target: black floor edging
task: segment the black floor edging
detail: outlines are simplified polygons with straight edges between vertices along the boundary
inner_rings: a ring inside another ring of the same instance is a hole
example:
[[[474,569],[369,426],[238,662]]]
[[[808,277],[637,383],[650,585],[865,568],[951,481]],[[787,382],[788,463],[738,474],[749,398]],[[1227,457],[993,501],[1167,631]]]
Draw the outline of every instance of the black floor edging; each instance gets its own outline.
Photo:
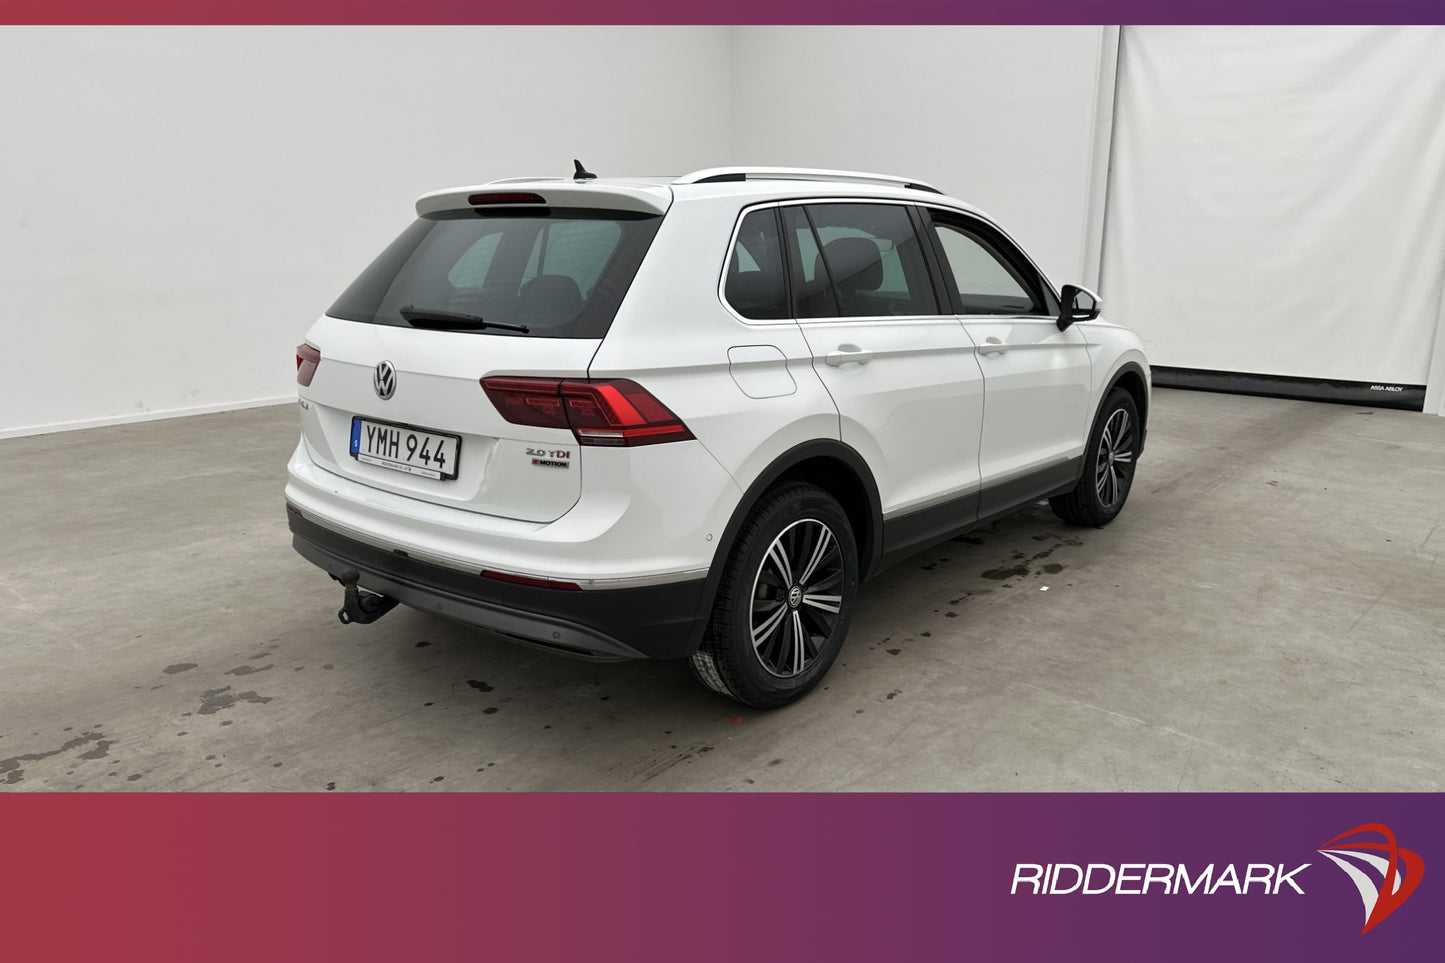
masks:
[[[1423,412],[1426,389],[1425,385],[1403,385],[1380,382],[1360,382],[1222,371],[1164,366],[1151,366],[1154,386],[1315,401]]]

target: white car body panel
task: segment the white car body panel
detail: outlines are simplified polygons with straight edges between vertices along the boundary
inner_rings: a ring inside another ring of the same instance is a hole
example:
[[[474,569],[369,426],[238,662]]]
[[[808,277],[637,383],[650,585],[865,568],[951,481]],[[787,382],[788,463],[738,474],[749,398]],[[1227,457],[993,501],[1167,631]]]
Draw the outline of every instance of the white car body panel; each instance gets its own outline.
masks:
[[[1092,365],[1083,334],[1074,326],[1060,332],[1054,319],[966,317],[962,323],[977,346],[984,385],[985,416],[979,458],[982,481],[986,487],[1082,454],[1091,420]]]
[[[989,220],[971,206],[908,186],[903,178],[783,169],[753,180],[705,180],[733,176],[733,169],[714,169],[679,179],[514,179],[432,192],[415,202],[421,216],[466,208],[473,194],[536,193],[554,207],[605,208],[661,217],[655,236],[602,337],[545,337],[497,331],[428,330],[322,316],[305,334],[322,358],[309,385],[301,387],[302,439],[290,461],[286,500],[304,523],[386,553],[480,578],[483,572],[568,583],[585,593],[691,583],[705,621],[707,593],[762,485],[801,451],[841,453],[872,503],[871,557],[859,560],[871,575],[889,543],[899,551],[949,533],[953,508],[965,528],[994,509],[1016,508],[1035,490],[1008,486],[1021,478],[1044,477],[1044,495],[1061,491],[1056,479],[1077,474],[1099,405],[1126,367],[1142,378],[1146,408],[1149,368],[1137,336],[1100,318],[1059,329],[1052,317],[938,316],[750,321],[727,304],[723,292],[737,228],[747,210],[761,206],[860,200],[939,208]],[[521,426],[504,419],[480,384],[495,376],[634,381],[681,420],[693,437],[632,448],[583,445],[570,429]],[[461,437],[457,479],[440,481],[361,463],[349,451],[351,419],[358,416]],[[383,401],[372,381],[382,360],[396,368],[397,391]],[[632,654],[633,640],[598,632],[598,652]],[[536,449],[567,451],[566,468],[535,464]],[[477,622],[535,642],[563,636],[534,634]],[[337,565],[306,555],[341,580]]]
[[[800,322],[811,349],[814,368],[840,411],[842,441],[861,453],[873,470],[884,517],[971,493],[979,488],[978,454],[984,410],[984,380],[973,344],[964,328],[952,315],[939,317],[811,320]]]
[[[317,465],[303,443],[291,457],[286,497],[304,516],[363,541],[467,572],[498,571],[576,582],[588,589],[659,583],[700,577],[712,562],[717,537],[741,495],[731,478],[699,442],[631,449],[597,449],[590,452],[588,486],[574,509],[552,523],[530,522],[467,511],[400,494],[328,472]],[[697,511],[703,501],[711,508]]]
[[[307,342],[321,351],[323,359],[309,387],[303,389],[303,436],[316,465],[367,485],[461,509],[530,521],[552,521],[577,504],[588,459],[570,431],[515,425],[503,419],[481,388],[480,379],[494,374],[583,377],[599,341],[576,339],[532,339],[460,332],[418,330],[322,317],[307,331]],[[348,453],[353,415],[461,435],[461,462],[456,480],[437,480],[361,463]],[[526,453],[529,446],[568,450],[572,456],[568,469],[538,470]],[[396,395],[383,401],[373,387],[373,372],[380,361],[390,361],[396,368]]]
[[[629,377],[641,381],[690,427],[743,489],[783,452],[814,439],[839,437],[838,414],[824,386],[813,373],[811,354],[798,324],[792,320],[763,324],[745,322],[720,302],[716,280],[726,262],[733,225],[738,216],[738,202],[727,195],[677,206],[663,225],[608,335],[593,360],[588,373],[594,378]],[[751,397],[739,382],[732,351],[736,348],[763,348],[763,353],[742,354],[743,365],[778,375],[780,366],[793,388]],[[735,187],[731,183],[691,188],[700,192],[706,187]],[[683,283],[701,275],[704,283]]]

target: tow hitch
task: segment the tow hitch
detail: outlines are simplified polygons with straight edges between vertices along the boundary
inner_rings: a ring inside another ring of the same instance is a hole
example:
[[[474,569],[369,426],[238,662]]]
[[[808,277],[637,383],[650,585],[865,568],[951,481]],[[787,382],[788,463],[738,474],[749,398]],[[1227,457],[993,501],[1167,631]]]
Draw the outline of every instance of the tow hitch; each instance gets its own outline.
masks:
[[[339,576],[334,576],[344,587],[344,603],[337,616],[343,624],[367,624],[378,620],[398,604],[397,599],[377,593],[361,590],[358,585],[359,573],[353,569],[348,569]]]

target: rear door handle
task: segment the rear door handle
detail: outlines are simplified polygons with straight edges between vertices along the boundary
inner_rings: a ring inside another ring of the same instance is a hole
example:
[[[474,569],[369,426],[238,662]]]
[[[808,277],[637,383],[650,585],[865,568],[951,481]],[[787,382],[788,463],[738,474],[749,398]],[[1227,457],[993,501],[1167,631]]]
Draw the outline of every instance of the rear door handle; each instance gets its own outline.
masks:
[[[827,365],[835,367],[850,363],[865,364],[873,358],[873,352],[862,349],[851,343],[839,344],[836,350],[827,354],[824,359]]]
[[[1006,353],[1009,349],[1008,345],[1003,343],[1000,339],[993,337],[989,337],[983,344],[978,346],[977,350],[979,354],[985,355]]]

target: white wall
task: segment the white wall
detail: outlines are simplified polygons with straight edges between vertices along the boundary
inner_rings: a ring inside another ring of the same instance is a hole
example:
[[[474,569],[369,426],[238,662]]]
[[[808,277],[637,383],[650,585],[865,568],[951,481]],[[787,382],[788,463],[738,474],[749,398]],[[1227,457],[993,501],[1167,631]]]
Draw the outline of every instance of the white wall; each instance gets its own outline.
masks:
[[[875,170],[917,176],[992,213],[1033,253],[1056,284],[1082,279],[1102,30],[1094,27],[700,27],[174,28],[0,28],[0,340],[0,437],[294,398],[293,348],[308,325],[410,219],[413,197],[429,189],[521,174],[567,172],[574,155],[600,173],[675,173],[735,162]]]
[[[739,162],[881,171],[919,178],[993,215],[1037,260],[1055,285],[1082,280],[1096,97],[1103,27],[815,27],[738,27],[734,58],[733,146]]]
[[[574,155],[604,174],[684,171],[712,165],[728,155],[730,32],[719,28],[0,28],[0,312],[0,436],[294,397],[294,347],[311,321],[412,217],[411,201],[425,190],[524,173],[568,173]]]
[[[1445,287],[1445,27],[1125,27],[1104,251],[1104,298],[1113,317],[1139,331],[1155,365],[1399,385],[1426,384],[1430,369]]]

